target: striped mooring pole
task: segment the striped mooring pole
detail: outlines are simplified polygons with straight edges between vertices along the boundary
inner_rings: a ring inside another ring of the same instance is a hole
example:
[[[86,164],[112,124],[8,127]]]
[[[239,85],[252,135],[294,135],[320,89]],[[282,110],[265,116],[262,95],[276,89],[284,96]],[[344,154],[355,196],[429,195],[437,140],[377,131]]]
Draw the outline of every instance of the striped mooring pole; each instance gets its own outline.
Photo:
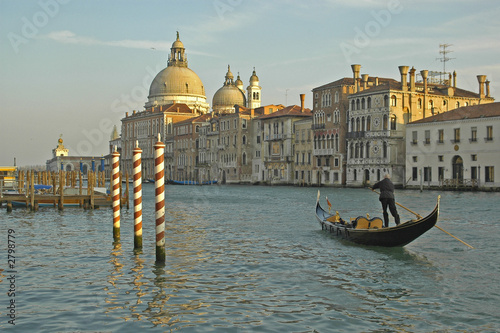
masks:
[[[115,241],[120,241],[120,185],[121,187],[119,173],[120,175],[119,166],[119,162],[120,154],[116,150],[116,145],[112,154],[112,177],[111,181],[112,189],[112,196],[113,218],[113,237]]]
[[[165,222],[164,190],[165,186],[164,179],[164,154],[165,144],[161,142],[160,134],[158,134],[158,141],[154,145],[155,173],[155,207],[156,229],[156,262],[160,263],[164,263],[166,259],[165,246]]]
[[[134,206],[134,249],[142,249],[142,159],[141,161],[142,154],[142,150],[138,147],[138,143],[136,140],[136,145],[133,151],[133,168]]]

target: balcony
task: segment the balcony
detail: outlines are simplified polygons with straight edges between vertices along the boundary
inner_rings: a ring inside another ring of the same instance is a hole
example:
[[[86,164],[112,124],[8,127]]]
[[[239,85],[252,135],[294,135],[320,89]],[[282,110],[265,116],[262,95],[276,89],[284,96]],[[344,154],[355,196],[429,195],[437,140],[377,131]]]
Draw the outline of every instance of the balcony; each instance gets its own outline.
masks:
[[[265,141],[271,141],[282,140],[287,139],[287,135],[285,134],[272,134],[270,135],[266,135],[265,137]]]
[[[332,148],[327,148],[329,149],[313,149],[313,155],[316,156],[330,156],[334,154],[335,152],[336,151]]]
[[[350,132],[346,133],[346,137],[347,139],[358,138],[364,138],[365,136],[365,131],[358,131],[356,132]]]
[[[325,124],[312,124],[312,128],[313,130],[318,129],[323,129],[325,128]]]

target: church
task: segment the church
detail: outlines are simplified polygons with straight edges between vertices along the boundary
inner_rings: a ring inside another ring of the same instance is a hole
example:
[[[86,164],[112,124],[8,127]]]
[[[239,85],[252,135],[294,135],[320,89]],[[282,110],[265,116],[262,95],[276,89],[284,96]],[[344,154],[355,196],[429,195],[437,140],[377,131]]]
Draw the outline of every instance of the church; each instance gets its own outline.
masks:
[[[131,115],[127,112],[122,120],[121,133],[121,162],[122,171],[132,174],[132,153],[137,143],[142,150],[143,174],[145,178],[153,178],[154,172],[154,145],[160,133],[161,141],[165,143],[165,170],[167,175],[177,174],[176,170],[177,162],[181,158],[187,165],[193,165],[196,156],[175,156],[179,153],[175,146],[181,142],[176,142],[174,128],[176,123],[185,122],[206,114],[218,115],[231,113],[235,113],[235,105],[252,108],[260,108],[261,100],[261,90],[255,68],[250,78],[246,92],[239,75],[235,81],[229,66],[222,87],[214,94],[212,102],[212,113],[208,103],[203,82],[195,72],[188,67],[188,62],[185,48],[177,32],[176,40],[173,42],[167,62],[167,67],[160,71],[153,80],[151,84],[147,101],[142,111],[133,111]]]

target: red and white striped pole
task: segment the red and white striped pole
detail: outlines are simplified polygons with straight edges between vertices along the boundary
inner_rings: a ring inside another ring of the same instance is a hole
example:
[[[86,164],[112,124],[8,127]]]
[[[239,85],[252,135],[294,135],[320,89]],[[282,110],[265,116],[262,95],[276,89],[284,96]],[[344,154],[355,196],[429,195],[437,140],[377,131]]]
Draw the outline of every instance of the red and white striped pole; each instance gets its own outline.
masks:
[[[112,177],[111,181],[112,193],[113,220],[113,237],[115,241],[119,241],[120,237],[120,191],[119,170],[119,162],[120,154],[116,150],[116,145],[112,154]]]
[[[156,262],[164,263],[166,259],[165,246],[165,224],[164,220],[165,216],[164,197],[164,189],[165,185],[164,178],[164,154],[165,144],[161,142],[160,134],[158,134],[158,142],[155,143],[154,147],[155,169],[155,206],[156,228]]]
[[[136,140],[136,146],[133,151],[133,168],[134,206],[134,249],[142,249],[142,159],[141,161],[142,154],[142,150],[138,147],[138,143]]]

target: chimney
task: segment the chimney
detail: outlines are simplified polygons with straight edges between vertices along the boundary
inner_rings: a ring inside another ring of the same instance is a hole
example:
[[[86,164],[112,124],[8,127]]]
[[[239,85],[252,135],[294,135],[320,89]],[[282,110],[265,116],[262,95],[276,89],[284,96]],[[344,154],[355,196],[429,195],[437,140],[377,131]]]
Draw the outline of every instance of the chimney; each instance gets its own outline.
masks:
[[[367,88],[368,79],[369,75],[367,74],[363,74],[361,75],[363,84],[363,90],[366,90]]]
[[[377,77],[375,77],[375,86],[378,86],[379,84],[379,78]]]
[[[351,66],[353,73],[353,78],[355,89],[354,93],[360,92],[359,91],[358,81],[361,65],[359,64],[353,64]]]
[[[136,113],[136,110],[133,110],[133,115],[137,114]]]
[[[489,87],[490,81],[488,80],[487,79],[485,83],[486,87],[486,97],[488,97],[489,99],[490,95],[490,91]]]
[[[128,112],[126,112],[125,115],[126,119],[128,116]]]
[[[300,111],[303,112],[304,112],[304,106],[305,94],[300,94],[301,107]]]
[[[486,75],[477,75],[477,77],[479,85],[479,92],[480,98],[484,98],[485,97],[484,90],[484,84],[486,80]]]
[[[449,87],[453,86],[452,85],[452,75],[453,74],[449,73],[448,84]]]
[[[453,87],[456,88],[456,77],[457,75],[455,70],[453,73]]]
[[[415,92],[415,73],[416,71],[414,67],[413,66],[410,70],[410,91]]]
[[[427,100],[427,84],[428,70],[421,70],[421,73],[420,71],[423,80],[424,88],[424,97],[422,111],[423,118],[427,117],[426,116]]]
[[[401,77],[401,90],[403,91],[407,91],[407,77],[409,66],[399,66],[399,69]]]

